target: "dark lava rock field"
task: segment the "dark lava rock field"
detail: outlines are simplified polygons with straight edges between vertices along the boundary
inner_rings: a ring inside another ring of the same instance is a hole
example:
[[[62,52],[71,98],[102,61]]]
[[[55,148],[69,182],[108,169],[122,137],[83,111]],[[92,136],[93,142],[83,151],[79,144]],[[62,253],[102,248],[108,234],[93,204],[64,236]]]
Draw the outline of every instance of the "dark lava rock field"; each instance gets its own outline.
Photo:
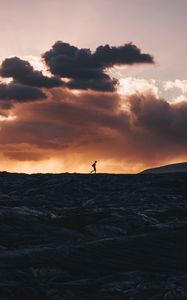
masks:
[[[74,174],[40,174],[32,175],[2,173],[0,175],[0,300],[137,300],[154,300],[187,299],[187,174],[156,174],[122,175],[98,174],[94,175]]]

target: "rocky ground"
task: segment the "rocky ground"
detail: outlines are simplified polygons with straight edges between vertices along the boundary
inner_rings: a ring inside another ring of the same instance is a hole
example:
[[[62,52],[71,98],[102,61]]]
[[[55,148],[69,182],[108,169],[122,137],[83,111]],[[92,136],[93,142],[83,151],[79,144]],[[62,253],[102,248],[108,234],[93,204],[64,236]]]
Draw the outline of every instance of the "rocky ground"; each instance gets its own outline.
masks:
[[[187,174],[139,175],[111,175],[107,174],[85,175],[76,174],[44,175],[31,175],[0,173],[0,300],[97,300],[151,300],[187,299],[187,210],[186,206],[187,198]]]

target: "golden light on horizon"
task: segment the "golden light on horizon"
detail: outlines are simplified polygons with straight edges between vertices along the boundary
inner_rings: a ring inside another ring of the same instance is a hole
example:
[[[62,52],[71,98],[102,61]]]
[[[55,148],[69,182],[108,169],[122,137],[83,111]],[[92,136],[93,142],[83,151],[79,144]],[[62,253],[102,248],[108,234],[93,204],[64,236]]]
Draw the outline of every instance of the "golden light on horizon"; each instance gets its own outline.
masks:
[[[77,159],[72,158],[70,153],[69,157],[62,158],[54,157],[53,158],[51,153],[51,158],[38,161],[23,161],[9,160],[5,157],[1,157],[1,162],[0,171],[5,171],[9,172],[22,173],[32,174],[37,173],[55,173],[78,173],[89,174],[92,168],[92,164],[94,160],[87,158],[85,161],[79,157],[79,154],[76,155]],[[125,174],[136,174],[148,168],[158,167],[166,164],[179,163],[185,161],[187,157],[183,156],[178,159],[171,159],[166,163],[163,161],[151,163],[146,164],[142,162],[137,163],[133,163],[133,161],[120,161],[110,159],[106,160],[98,160],[97,167],[97,173]]]

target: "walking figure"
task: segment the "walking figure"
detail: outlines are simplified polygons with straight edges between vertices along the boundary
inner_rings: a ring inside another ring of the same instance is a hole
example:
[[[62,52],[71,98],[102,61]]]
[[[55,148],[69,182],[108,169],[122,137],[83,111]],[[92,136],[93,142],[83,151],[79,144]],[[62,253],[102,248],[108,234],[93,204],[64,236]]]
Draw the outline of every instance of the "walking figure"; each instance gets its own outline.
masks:
[[[93,170],[89,173],[95,173],[96,175],[96,165],[97,161],[96,161],[92,164]]]

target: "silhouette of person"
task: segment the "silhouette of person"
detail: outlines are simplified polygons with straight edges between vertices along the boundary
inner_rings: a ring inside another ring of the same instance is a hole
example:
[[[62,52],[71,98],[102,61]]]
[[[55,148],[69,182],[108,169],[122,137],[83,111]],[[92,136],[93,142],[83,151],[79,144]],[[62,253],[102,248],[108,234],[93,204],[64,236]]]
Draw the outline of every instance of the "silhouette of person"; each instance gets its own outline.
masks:
[[[95,173],[96,175],[96,165],[97,161],[96,161],[92,164],[93,170],[89,173]]]

